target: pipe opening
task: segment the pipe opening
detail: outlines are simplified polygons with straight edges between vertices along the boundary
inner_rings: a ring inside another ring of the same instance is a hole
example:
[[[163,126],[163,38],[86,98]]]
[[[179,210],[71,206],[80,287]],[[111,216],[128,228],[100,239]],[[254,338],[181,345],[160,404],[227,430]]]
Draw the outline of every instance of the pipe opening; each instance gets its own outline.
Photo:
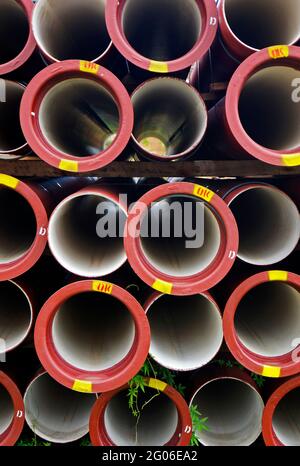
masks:
[[[1,90],[0,88],[0,152],[5,152],[14,151],[23,147],[26,143],[21,127],[19,116],[20,103],[25,89],[23,86],[15,82],[2,79],[0,81]],[[0,19],[1,17],[1,5],[0,7]]]
[[[299,130],[300,112],[300,107],[295,99],[293,99],[293,92],[296,88],[292,86],[293,82],[300,82],[300,71],[294,68],[286,66],[269,66],[253,74],[247,81],[241,93],[239,100],[239,113],[240,121],[244,129],[250,137],[258,144],[269,149],[281,151],[284,150],[288,151],[300,148],[300,134]]]
[[[0,187],[0,217],[2,220],[0,224],[0,265],[9,263],[17,260],[26,254],[32,245],[35,239],[37,226],[34,211],[26,199],[16,191],[5,187]]]
[[[294,349],[293,344],[293,340],[298,341],[300,333],[300,295],[298,290],[286,283],[278,282],[268,282],[259,285],[251,289],[243,298],[238,305],[236,310],[234,323],[237,336],[245,347],[252,352],[259,355],[267,357],[276,357],[288,354]]]
[[[30,30],[28,18],[25,11],[19,2],[15,0],[1,0],[0,7],[0,65],[7,63],[17,57],[25,47],[28,39]]]
[[[82,59],[90,61],[97,61],[105,52],[110,44],[110,39],[106,28],[105,15],[105,0],[69,0],[39,0],[34,10],[32,22],[34,35],[41,50],[53,59],[59,61],[71,59]]]
[[[298,0],[242,0],[224,0],[224,10],[227,22],[231,30],[239,40],[248,46],[256,49],[260,49],[277,44],[294,44],[300,37],[300,5]]]
[[[86,292],[78,294],[67,300],[60,306],[54,318],[52,328],[52,337],[56,350],[63,359],[76,368],[87,371],[103,371],[122,361],[129,352],[133,344],[135,336],[135,326],[133,318],[125,305],[111,295],[100,294],[96,292]]]
[[[116,270],[125,262],[126,256],[123,244],[123,239],[118,232],[123,231],[127,216],[125,212],[118,204],[107,198],[99,194],[91,193],[85,193],[66,200],[61,203],[54,212],[50,220],[49,227],[49,244],[54,256],[63,267],[75,274],[86,277],[97,277],[107,275]],[[105,232],[97,226],[106,219],[114,221],[116,237],[110,236],[103,237]],[[97,214],[99,206],[104,203],[106,211],[103,215]]]
[[[243,260],[249,263],[257,265],[265,265],[277,263],[287,257],[295,248],[299,240],[300,230],[299,213],[297,207],[289,197],[279,190],[267,187],[255,187],[240,193],[230,202],[230,207],[234,215],[238,225],[240,241],[238,256]]]
[[[133,94],[132,99],[135,115],[135,124],[133,132],[133,136],[143,149],[153,154],[161,156],[171,156],[184,152],[200,143],[206,130],[207,122],[207,113],[205,105],[197,92],[183,81],[169,78],[159,78],[150,81],[142,86]]]
[[[117,446],[133,446],[137,445],[144,446],[161,446],[167,444],[172,438],[176,431],[178,423],[178,414],[176,406],[166,395],[161,392],[147,405],[143,408],[138,424],[136,419],[128,408],[128,400],[127,391],[123,390],[113,397],[106,407],[104,415],[104,422],[106,431],[111,441]],[[140,408],[153,396],[159,392],[145,388],[145,393],[139,393],[139,404]]]
[[[1,406],[0,413],[0,435],[1,435],[8,429],[12,422],[15,414],[14,412],[14,408],[12,399],[9,393],[4,386],[0,384],[0,408]]]
[[[205,365],[215,356],[219,349],[223,340],[222,321],[220,313],[216,305],[205,296],[201,294],[187,297],[162,295],[157,298],[148,310],[147,315],[151,329],[151,340],[150,353],[159,364],[174,370],[192,370]]]
[[[273,415],[272,424],[274,430],[277,437],[283,445],[288,446],[300,446],[300,388],[297,387],[286,394],[280,401],[277,406]]]
[[[40,437],[50,442],[63,443],[72,442],[86,435],[89,429],[89,419],[91,410],[95,401],[95,395],[77,392],[66,388],[54,380],[45,372],[33,380],[28,387],[24,396],[25,414],[26,422],[34,433]]]
[[[26,338],[32,323],[32,307],[28,297],[21,287],[19,287],[16,283],[10,281],[0,282],[0,338],[5,340],[5,347],[7,352],[17,346]]]
[[[39,110],[39,123],[41,131],[44,137],[49,144],[56,149],[64,153],[78,157],[91,156],[106,150],[113,142],[119,129],[119,114],[118,107],[113,97],[110,93],[104,86],[92,79],[84,78],[68,78],[53,86],[46,94],[42,100]]]
[[[157,232],[157,236],[140,237],[141,249],[147,260],[154,268],[165,274],[176,277],[188,277],[201,272],[210,265],[217,255],[220,247],[221,235],[219,224],[215,213],[201,201],[196,200],[192,196],[184,195],[171,195],[160,199],[148,209],[148,215],[141,222],[141,231]],[[199,209],[200,203],[204,210],[203,217]],[[187,241],[191,241],[193,246],[187,247]]]
[[[257,391],[250,385],[240,380],[232,378],[221,378],[210,381],[200,388],[192,399],[191,404],[197,406],[203,417],[208,417],[207,424],[209,430],[196,433],[201,443],[206,446],[247,446],[252,444],[259,436],[261,432],[262,415],[264,407],[263,400]]]
[[[127,40],[133,49],[141,55],[153,60],[164,61],[170,61],[178,59],[185,55],[194,47],[202,32],[202,20],[198,4],[193,0],[157,0],[127,0],[124,6],[122,14],[122,22],[123,32]]]

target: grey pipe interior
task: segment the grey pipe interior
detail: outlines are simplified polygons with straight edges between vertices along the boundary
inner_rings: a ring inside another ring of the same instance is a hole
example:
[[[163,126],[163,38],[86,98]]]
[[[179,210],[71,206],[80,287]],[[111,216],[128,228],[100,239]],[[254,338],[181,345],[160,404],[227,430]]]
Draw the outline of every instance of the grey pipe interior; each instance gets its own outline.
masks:
[[[29,22],[25,11],[18,1],[14,0],[1,0],[0,5],[0,65],[8,62],[17,57],[24,48],[28,40],[30,28],[29,27]]]
[[[0,223],[0,264],[3,264],[15,261],[26,254],[34,242],[36,235],[36,219],[32,208],[26,199],[16,191],[5,187],[0,187],[0,218],[2,219]]]
[[[214,357],[220,347],[223,338],[222,325],[222,319],[219,311],[215,304],[202,294],[186,297],[162,295],[156,299],[147,312],[151,330],[151,340],[150,353],[154,358],[158,362],[163,366],[175,370],[192,370],[205,365]]]
[[[52,251],[58,262],[68,270],[80,276],[89,277],[96,277],[107,275],[120,267],[126,261],[126,256],[123,245],[123,239],[119,234],[119,225],[121,232],[126,221],[126,214],[119,205],[99,194],[87,192],[66,200],[61,203],[51,217],[49,225],[49,244]],[[104,203],[108,210],[108,218],[116,222],[116,233],[114,230],[115,237],[111,236],[104,237],[98,236],[97,226],[101,220],[106,218],[106,213],[104,216],[97,214],[97,209],[100,203]]]
[[[169,156],[181,153],[200,143],[206,130],[207,118],[207,113],[205,105],[197,92],[183,81],[169,78],[157,78],[159,79],[151,80],[142,86],[133,94],[132,99],[135,115],[135,123],[133,133],[134,137],[144,149],[155,154]]]
[[[95,155],[102,151],[106,150],[112,143],[118,131],[119,125],[119,114],[118,107],[112,95],[98,82],[92,79],[84,78],[67,78],[53,86],[46,94],[42,100],[39,111],[39,124],[43,135],[47,142],[56,149],[67,154],[79,157],[90,156]]]
[[[104,415],[104,420],[105,428],[109,437],[116,446],[160,446],[164,445],[170,441],[175,433],[178,423],[178,414],[177,409],[173,402],[164,394],[151,389],[145,388],[145,394],[139,393],[139,408],[141,412],[139,423],[128,408],[128,400],[127,391],[122,391],[113,397],[106,407]],[[156,394],[158,395],[146,406],[141,411],[141,407]]]
[[[76,295],[64,302],[58,310],[53,321],[52,330],[52,337],[56,350],[65,361],[77,368],[82,370],[99,372],[109,368],[120,362],[128,353],[132,346],[135,335],[135,326],[133,318],[127,308],[113,296],[95,292],[84,292]]]
[[[239,99],[239,114],[241,123],[248,135],[257,143],[269,149],[281,151],[297,150],[300,145],[300,134],[299,130],[300,112],[300,107],[298,102],[294,101],[292,93],[296,88],[291,86],[295,79],[300,79],[300,71],[288,66],[270,66],[257,72],[250,77],[244,86]]]
[[[203,417],[208,417],[207,424],[209,430],[196,434],[202,444],[206,446],[249,446],[259,437],[262,427],[262,416],[264,405],[262,398],[256,390],[250,385],[238,379],[226,377],[228,378],[212,379],[197,391],[190,404],[197,406]]]
[[[151,265],[162,273],[177,277],[187,277],[202,272],[215,258],[218,252],[220,246],[221,236],[220,229],[216,215],[211,209],[204,204],[204,224],[201,218],[200,224],[198,224],[197,232],[200,238],[202,229],[204,226],[204,242],[198,247],[186,247],[186,242],[195,239],[185,233],[196,226],[197,207],[195,206],[200,203],[194,197],[186,195],[171,195],[157,201],[149,210],[149,214],[141,223],[141,229],[143,232],[146,225],[150,225],[148,231],[159,231],[159,237],[141,237],[141,248],[146,258]],[[171,218],[171,222],[170,235],[165,236],[161,226],[168,226],[168,218]],[[170,205],[180,209],[174,208],[175,213],[170,215]],[[181,232],[176,236],[176,229],[181,225]],[[189,211],[184,204],[188,204],[191,208]]]
[[[13,419],[15,412],[14,414],[14,409],[13,402],[9,393],[4,386],[0,384],[0,435],[4,433],[7,430],[11,423]]]
[[[35,7],[32,21],[34,34],[37,42],[40,48],[54,59],[60,61],[70,59],[82,59],[90,61],[96,61],[106,50],[110,44],[110,39],[106,28],[105,17],[105,0],[39,0]]]
[[[278,44],[292,44],[300,38],[300,5],[298,0],[225,0],[224,10],[226,18],[230,28],[240,41],[255,49],[259,49]]]
[[[300,446],[300,388],[297,387],[286,394],[280,401],[277,406],[273,415],[272,425],[276,435],[282,444],[286,446]]]
[[[240,242],[238,256],[243,260],[249,263],[257,265],[265,265],[277,263],[285,258],[294,250],[298,243],[300,235],[300,221],[298,209],[295,204],[285,193],[273,188],[261,186],[249,189],[237,195],[230,203],[230,207],[236,219],[238,225]]]
[[[30,428],[35,434],[49,442],[62,443],[72,442],[79,439],[88,433],[89,429],[89,419],[91,410],[96,399],[95,395],[91,394],[84,394],[68,389],[51,378],[48,374],[44,373],[34,379],[28,386],[24,396],[25,414],[26,421]]]
[[[19,112],[20,104],[24,91],[24,87],[18,83],[2,79],[0,79],[0,87],[1,85],[0,94],[0,152],[7,152],[19,149],[27,143],[22,132],[20,124]],[[0,8],[0,16],[1,14],[1,6]]]
[[[123,32],[127,40],[133,49],[141,55],[150,59],[155,60],[168,61],[177,59],[185,55],[193,48],[201,34],[202,26],[202,18],[196,1],[192,0],[142,0],[127,0],[123,10],[122,19]]]
[[[0,338],[5,340],[5,347],[7,351],[12,349],[19,345],[25,338],[31,325],[32,319],[32,308],[31,303],[27,295],[20,286],[11,281],[0,282]]]
[[[254,353],[267,357],[275,357],[284,355],[291,352],[294,348],[293,341],[299,338],[300,332],[300,294],[298,290],[287,283],[279,282],[268,282],[257,286],[250,290],[239,303],[235,315],[234,325],[238,337],[247,348]]]

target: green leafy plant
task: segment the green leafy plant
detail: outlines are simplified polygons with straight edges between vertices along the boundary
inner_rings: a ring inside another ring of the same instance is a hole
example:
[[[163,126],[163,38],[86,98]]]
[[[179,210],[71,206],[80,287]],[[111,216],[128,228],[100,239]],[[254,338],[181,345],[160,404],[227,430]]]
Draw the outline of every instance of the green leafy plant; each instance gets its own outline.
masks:
[[[230,368],[237,367],[244,372],[245,368],[239,362],[235,361],[220,359],[212,361],[216,363],[221,367],[225,367]],[[250,375],[260,389],[264,386],[266,380],[264,377],[253,372],[251,372]]]
[[[92,445],[88,436],[87,436],[83,438],[82,438],[79,445],[82,447],[92,446]]]
[[[29,447],[43,446],[47,447],[51,446],[51,443],[40,440],[35,436],[35,437],[31,439],[26,439],[26,438],[18,440],[17,446],[31,446]]]
[[[199,438],[199,434],[203,431],[208,431],[209,429],[207,424],[208,418],[209,417],[200,417],[202,416],[198,409],[198,405],[191,405],[190,407],[190,411],[192,422],[192,435],[190,443],[191,446],[198,446],[200,445]]]

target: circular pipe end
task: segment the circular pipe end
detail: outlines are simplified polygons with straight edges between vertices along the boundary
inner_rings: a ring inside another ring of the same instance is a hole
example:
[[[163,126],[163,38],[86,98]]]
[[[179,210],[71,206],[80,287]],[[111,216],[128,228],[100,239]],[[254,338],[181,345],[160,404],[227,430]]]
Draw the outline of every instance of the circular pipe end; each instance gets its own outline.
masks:
[[[14,446],[22,432],[24,424],[24,406],[21,394],[18,388],[9,376],[0,370],[0,402],[1,406],[0,419],[0,446]]]

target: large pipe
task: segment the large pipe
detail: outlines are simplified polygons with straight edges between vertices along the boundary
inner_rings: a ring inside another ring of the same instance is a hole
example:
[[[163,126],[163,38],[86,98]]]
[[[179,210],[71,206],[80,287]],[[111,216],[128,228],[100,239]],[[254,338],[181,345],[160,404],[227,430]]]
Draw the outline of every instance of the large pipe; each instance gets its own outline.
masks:
[[[171,296],[164,294],[154,292],[147,300],[144,306],[150,324],[151,336],[150,353],[153,359],[163,366],[169,369],[179,371],[188,371],[197,369],[209,363],[219,351],[223,340],[222,319],[220,311],[216,303],[208,292],[191,296]]]
[[[27,61],[34,51],[36,45],[31,26],[31,19],[33,8],[32,0],[1,0],[0,7],[0,75],[7,74],[19,68]]]
[[[226,275],[233,265],[238,248],[238,233],[237,226],[232,213],[224,201],[209,188],[195,184],[182,182],[165,184],[152,189],[142,196],[135,206],[130,210],[125,231],[125,248],[129,262],[136,273],[144,282],[158,291],[165,293],[179,295],[188,295],[200,293],[209,289],[217,283]],[[196,226],[195,232],[188,232],[198,219],[202,222]],[[193,239],[196,243],[191,244],[186,241]],[[199,237],[194,236],[197,230]],[[200,239],[201,230],[203,234]]]
[[[98,169],[113,161],[123,151],[129,140],[133,126],[133,110],[129,95],[123,85],[111,72],[100,66],[90,62],[75,60],[62,61],[59,65],[54,63],[43,70],[35,76],[29,84],[22,99],[20,113],[22,129],[30,147],[45,161],[51,165],[67,171],[84,172]]]
[[[123,232],[127,217],[127,211],[120,201],[117,195],[101,187],[94,185],[80,191],[63,200],[56,208],[50,217],[48,239],[50,248],[54,256],[61,265],[71,272],[79,276],[91,278],[108,275],[118,269],[127,259],[123,244]],[[97,231],[97,226],[103,215],[109,216],[116,231],[109,232],[111,236],[105,237],[102,231]]]
[[[17,158],[30,152],[30,150],[21,129],[19,114],[21,100],[25,89],[25,86],[19,83],[8,80],[1,79],[0,82],[0,159],[8,159]]]
[[[132,141],[138,153],[153,160],[175,160],[184,158],[193,154],[201,143],[207,127],[207,112],[205,104],[199,93],[191,86],[181,80],[167,77],[154,79],[145,82],[134,91],[131,98],[135,115],[135,122],[132,137]]]
[[[300,446],[300,433],[299,429],[300,421],[300,408],[299,404],[300,390],[300,376],[292,378],[280,385],[271,395],[264,409],[262,425],[264,442],[268,446]]]
[[[0,339],[5,342],[5,352],[11,351],[20,345],[26,338],[28,336],[33,324],[34,312],[34,304],[29,293],[23,285],[13,281],[6,281],[4,282],[0,282]]]
[[[128,292],[116,285],[107,282],[87,280],[73,283],[59,290],[49,298],[42,308],[37,319],[35,329],[35,347],[39,358],[43,366],[55,380],[69,388],[84,392],[105,392],[121,386],[129,380],[137,373],[147,357],[150,343],[150,333],[148,321],[142,307]]]
[[[208,418],[207,421],[208,430],[204,430],[196,433],[200,443],[205,446],[248,446],[255,442],[261,433],[262,427],[262,417],[264,406],[263,401],[253,381],[249,375],[241,371],[233,370],[227,370],[210,377],[206,377],[199,383],[191,399],[190,406],[196,406],[201,415]]]
[[[79,439],[88,433],[90,413],[96,398],[94,394],[85,394],[73,391],[66,388],[50,377],[46,372],[42,372],[33,379],[26,389],[24,397],[25,413],[25,418],[28,425],[35,434],[47,441],[57,443],[64,443],[73,442]]]
[[[128,386],[103,394],[97,400],[92,411],[90,422],[90,437],[94,446],[160,446],[164,445],[171,446],[188,446],[192,433],[191,419],[188,406],[182,396],[172,387],[156,379],[145,379],[145,392],[139,394],[140,416],[138,420],[128,408]],[[143,404],[153,398],[150,402],[142,408]]]
[[[114,44],[121,54],[132,64],[137,68],[156,73],[174,73],[188,68],[197,60],[206,54],[214,39],[217,29],[217,11],[213,0],[166,0],[144,0],[141,4],[140,0],[109,0],[106,5],[106,16],[107,28]]]
[[[245,262],[255,265],[269,265],[277,263],[289,256],[296,247],[299,241],[300,235],[300,221],[298,209],[292,199],[282,191],[271,185],[260,183],[235,183],[234,187],[228,190],[223,198],[231,209],[237,222],[239,233],[239,246],[238,257]]]
[[[20,392],[18,388],[11,378],[4,372],[0,371],[0,407],[1,405],[0,414],[0,446],[13,446],[17,441],[22,431],[24,424],[24,403]]]
[[[300,107],[298,103],[298,95],[297,84],[300,78],[300,48],[293,46],[274,46],[255,53],[246,59],[238,68],[231,78],[227,89],[226,98],[221,101],[209,111],[210,129],[207,142],[218,150],[220,154],[226,154],[238,158],[250,155],[270,164],[285,166],[299,166],[299,150],[300,144],[299,129]]]
[[[300,329],[300,276],[290,272],[280,271],[269,271],[256,274],[241,283],[233,292],[226,305],[223,319],[224,337],[231,352],[238,361],[253,372],[270,377],[283,377],[293,375],[300,371],[300,362],[294,358],[294,351],[298,344]]]
[[[106,0],[85,0],[84,4],[81,0],[69,0],[61,2],[60,0],[39,0],[34,10],[32,20],[32,28],[37,44],[48,61],[53,62],[61,61],[71,59],[82,59],[94,62],[101,62],[111,49],[112,44],[106,28],[105,17],[105,6]]]

